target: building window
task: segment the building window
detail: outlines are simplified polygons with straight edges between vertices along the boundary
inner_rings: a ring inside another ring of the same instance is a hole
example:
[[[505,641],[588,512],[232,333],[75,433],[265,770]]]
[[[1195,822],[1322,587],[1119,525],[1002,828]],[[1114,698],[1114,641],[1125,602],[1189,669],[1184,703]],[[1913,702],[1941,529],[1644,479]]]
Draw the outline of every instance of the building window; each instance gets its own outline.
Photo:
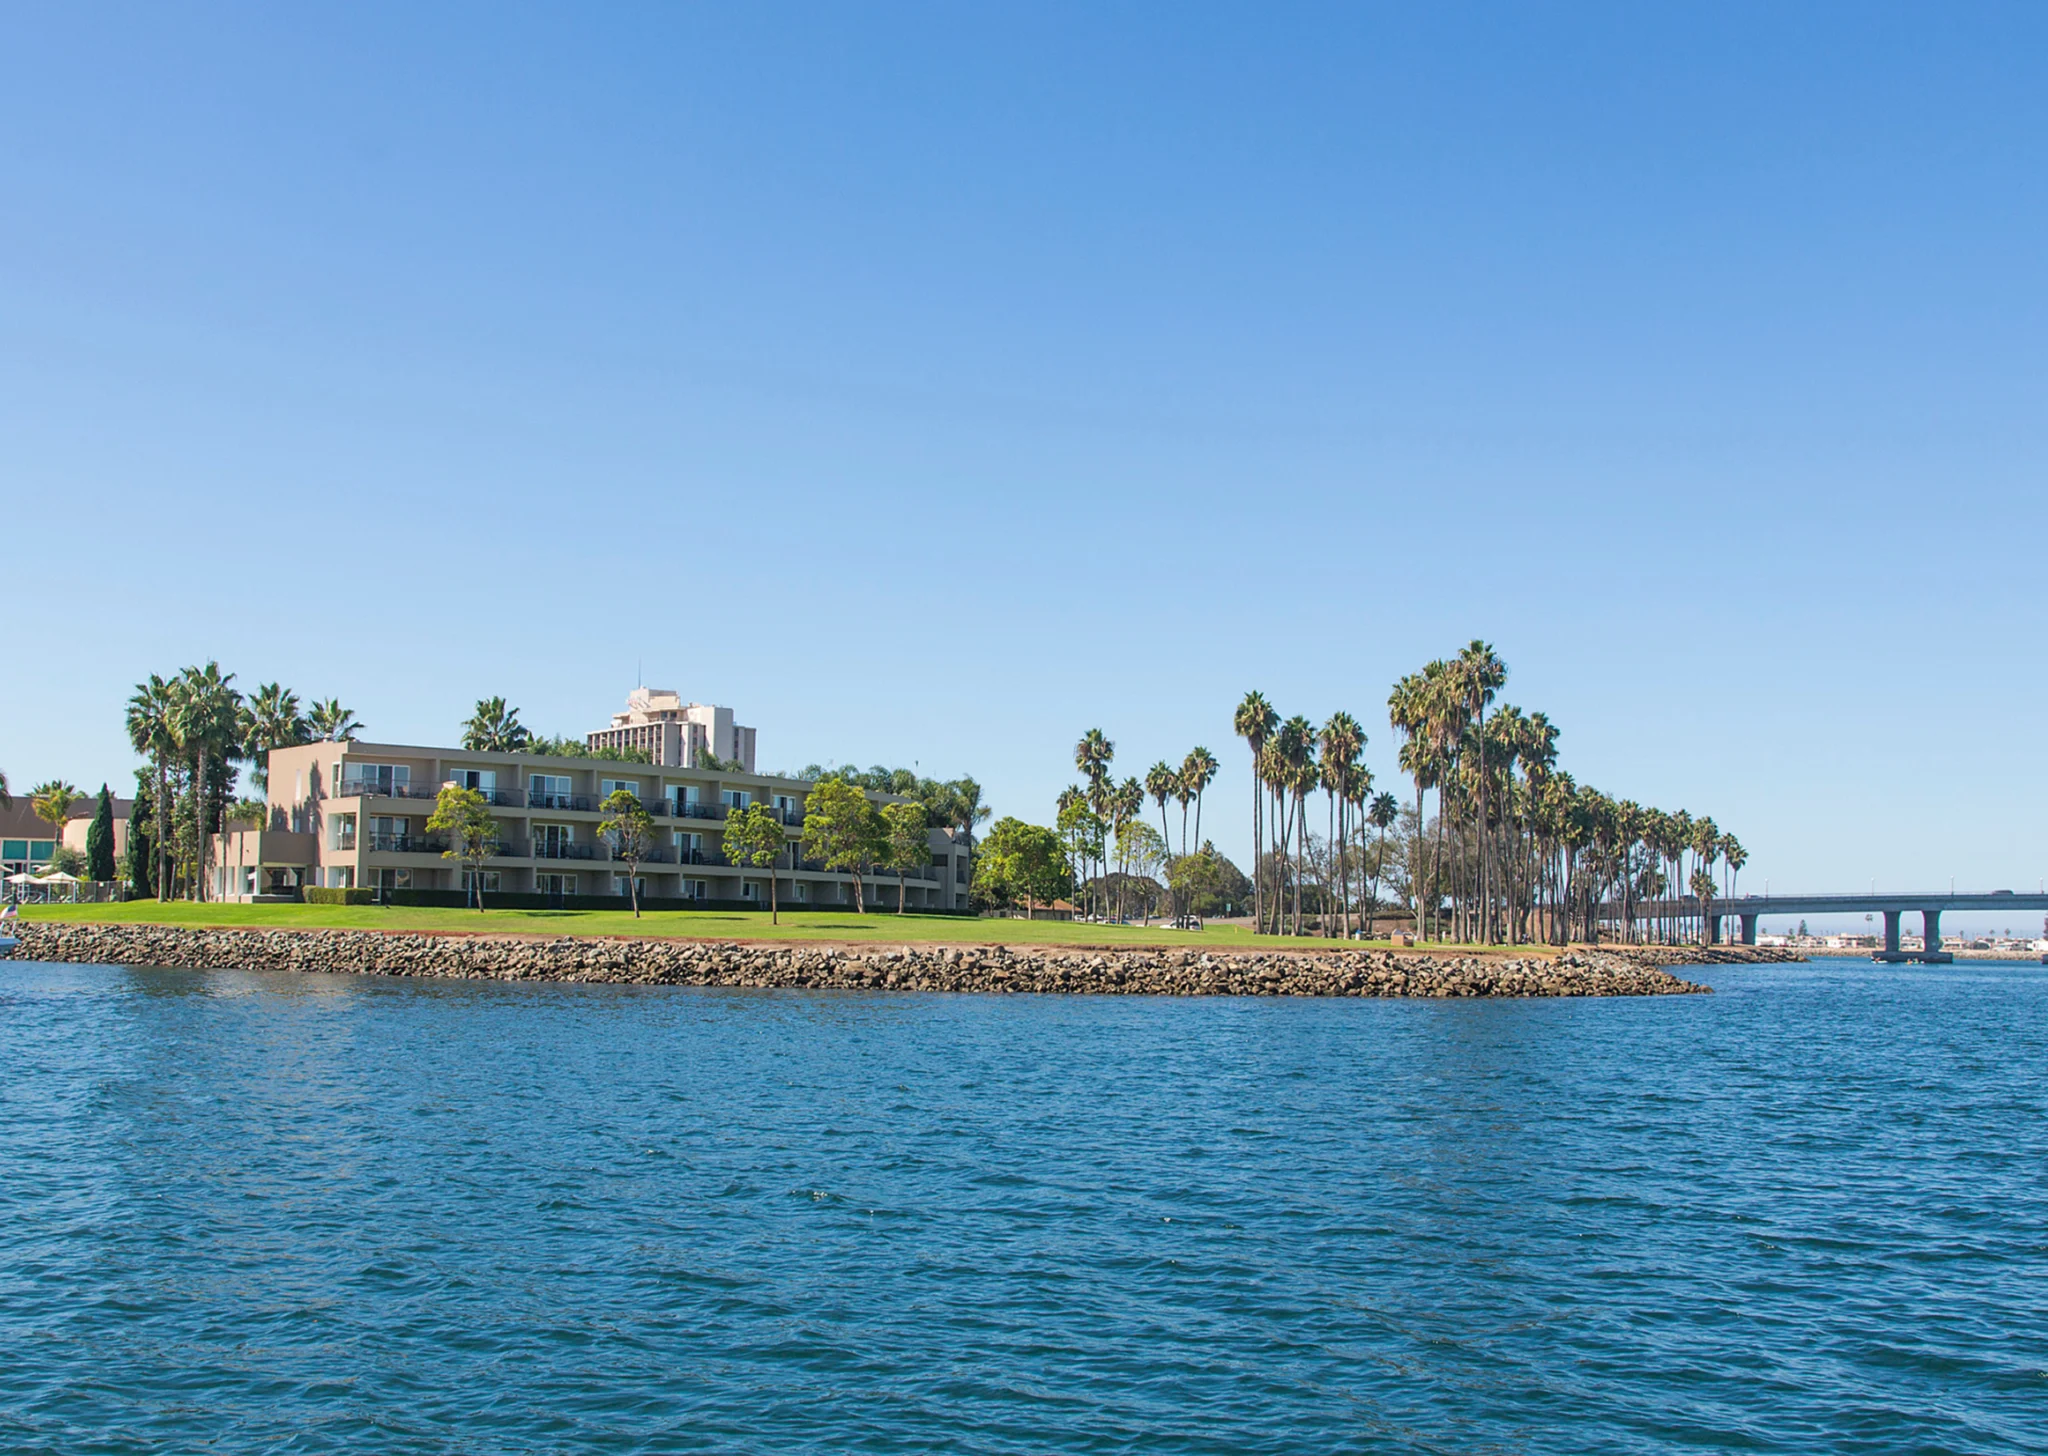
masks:
[[[338,850],[353,850],[356,846],[357,815],[351,813],[333,815],[329,822],[329,847]]]
[[[331,866],[326,869],[327,888],[355,888],[354,868],[350,866]]]
[[[707,882],[701,879],[687,879],[682,882],[682,893],[684,898],[701,900],[708,898],[707,891]]]
[[[413,888],[412,873],[410,869],[383,868],[375,871],[375,887],[387,890],[408,890]]]
[[[577,876],[573,874],[562,874],[544,873],[535,875],[535,888],[538,893],[547,894],[577,894]]]
[[[805,882],[797,882],[791,888],[792,900],[799,902],[809,901],[809,885]]]
[[[749,806],[750,798],[749,791],[728,789],[721,792],[721,800],[728,809],[735,810],[742,810]]]
[[[545,824],[535,823],[533,827],[533,853],[536,858],[563,858],[569,856],[574,840],[573,826],[568,824]]]
[[[757,882],[743,879],[741,887],[741,898],[745,900],[753,900],[757,901],[761,898],[760,893],[760,887]]]
[[[614,792],[622,790],[632,794],[637,799],[640,795],[640,782],[636,780],[610,779],[600,779],[600,797],[607,797]]]
[[[629,895],[629,880],[635,878],[620,874],[614,874],[612,878],[614,894],[623,897]],[[637,893],[644,898],[647,893],[645,877],[637,877]]]
[[[480,876],[483,890],[486,894],[499,892],[501,881],[501,872],[493,870],[479,872],[466,869],[462,872],[462,888],[466,894],[475,891]]]
[[[448,773],[448,781],[461,788],[476,790],[492,794],[496,789],[496,772],[492,770],[480,770],[458,769]]]

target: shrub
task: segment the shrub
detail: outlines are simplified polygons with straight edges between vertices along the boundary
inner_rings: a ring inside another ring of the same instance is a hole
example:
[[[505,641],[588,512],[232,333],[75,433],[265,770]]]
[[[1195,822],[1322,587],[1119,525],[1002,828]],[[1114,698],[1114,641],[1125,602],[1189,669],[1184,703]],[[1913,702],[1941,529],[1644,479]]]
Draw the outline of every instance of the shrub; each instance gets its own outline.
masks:
[[[304,903],[315,905],[367,905],[377,903],[377,890],[370,888],[335,888],[307,887],[303,892]]]

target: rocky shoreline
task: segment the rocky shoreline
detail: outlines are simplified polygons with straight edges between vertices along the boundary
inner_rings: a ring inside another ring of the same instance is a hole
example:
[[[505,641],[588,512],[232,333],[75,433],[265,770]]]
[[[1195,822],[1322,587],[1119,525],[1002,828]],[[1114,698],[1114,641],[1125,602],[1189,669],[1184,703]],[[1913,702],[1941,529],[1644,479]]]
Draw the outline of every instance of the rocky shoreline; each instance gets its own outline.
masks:
[[[16,958],[59,962],[474,979],[777,988],[1055,994],[1448,997],[1604,996],[1708,993],[1710,988],[1679,979],[1663,966],[1801,959],[1790,953],[1742,947],[1604,947],[1549,957],[1458,956],[1345,948],[1208,951],[1197,948],[1099,948],[939,945],[881,948],[792,943],[411,934],[365,930],[252,930],[32,922],[21,924]]]

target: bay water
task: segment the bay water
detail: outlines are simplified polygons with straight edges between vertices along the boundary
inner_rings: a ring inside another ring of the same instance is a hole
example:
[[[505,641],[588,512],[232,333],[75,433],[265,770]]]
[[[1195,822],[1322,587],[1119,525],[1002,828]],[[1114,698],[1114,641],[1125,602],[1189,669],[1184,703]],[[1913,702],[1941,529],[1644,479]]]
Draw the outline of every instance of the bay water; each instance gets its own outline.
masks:
[[[2048,1448],[2048,971],[2018,964],[1924,968],[1825,962],[1704,970],[1714,996],[1498,1002],[1002,997],[466,983],[0,963],[0,1451],[27,1452],[2038,1452]]]

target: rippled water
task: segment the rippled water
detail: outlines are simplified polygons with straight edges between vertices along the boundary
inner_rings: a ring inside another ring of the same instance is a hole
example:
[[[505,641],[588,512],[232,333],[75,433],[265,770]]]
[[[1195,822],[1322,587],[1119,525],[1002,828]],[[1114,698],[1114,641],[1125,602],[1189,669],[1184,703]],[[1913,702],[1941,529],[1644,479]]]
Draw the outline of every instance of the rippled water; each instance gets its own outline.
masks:
[[[1711,972],[1715,997],[1508,1003],[1000,998],[405,982],[0,963],[0,1448],[11,1452],[1154,1451],[1277,1452],[2038,1451],[2048,1446],[2048,981],[2038,967],[1892,969],[1825,963]]]

